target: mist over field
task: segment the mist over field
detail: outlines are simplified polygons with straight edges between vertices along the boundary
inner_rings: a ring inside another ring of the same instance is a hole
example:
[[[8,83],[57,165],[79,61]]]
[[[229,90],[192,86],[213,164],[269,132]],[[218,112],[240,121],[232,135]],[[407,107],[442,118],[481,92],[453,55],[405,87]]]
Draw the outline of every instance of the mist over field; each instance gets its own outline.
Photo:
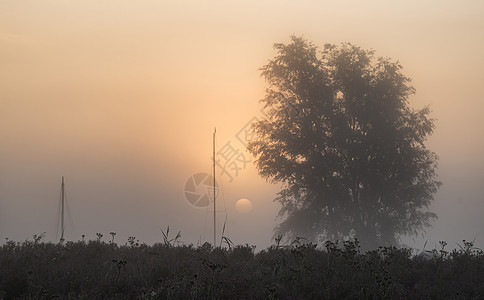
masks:
[[[216,1],[201,2],[151,1],[123,3],[112,1],[87,1],[76,3],[61,1],[0,1],[0,243],[10,240],[22,241],[43,233],[48,241],[58,241],[61,177],[65,176],[65,189],[69,214],[66,218],[66,239],[77,241],[82,236],[94,240],[99,232],[109,241],[111,232],[116,232],[116,242],[123,245],[132,236],[148,244],[163,241],[162,231],[169,226],[172,234],[181,231],[181,243],[213,242],[213,215],[210,207],[186,196],[193,175],[212,173],[212,134],[216,126],[217,173],[218,241],[226,221],[225,235],[236,244],[253,244],[260,250],[274,243],[273,230],[280,220],[276,218],[281,206],[273,200],[282,187],[280,183],[269,183],[258,174],[253,157],[246,149],[248,125],[265,117],[262,102],[268,84],[261,76],[261,68],[276,56],[273,43],[290,43],[292,35],[302,36],[321,48],[327,43],[336,44],[347,42],[375,51],[375,55],[399,61],[417,93],[409,96],[409,106],[417,110],[429,106],[436,127],[425,145],[439,156],[437,175],[442,184],[429,208],[439,216],[423,236],[403,238],[404,243],[415,248],[434,248],[444,239],[451,248],[475,238],[475,246],[484,248],[484,166],[481,115],[484,105],[481,89],[484,64],[484,4],[477,1],[446,2],[436,1],[352,1],[329,3],[318,1],[299,3],[288,1],[249,1],[239,4]]]

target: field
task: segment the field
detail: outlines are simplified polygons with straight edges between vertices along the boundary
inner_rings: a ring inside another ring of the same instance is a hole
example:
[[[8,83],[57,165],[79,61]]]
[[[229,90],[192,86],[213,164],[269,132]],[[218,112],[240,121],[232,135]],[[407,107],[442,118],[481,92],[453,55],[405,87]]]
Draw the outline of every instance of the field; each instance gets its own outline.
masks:
[[[459,250],[446,251],[444,242],[427,257],[417,256],[408,248],[383,247],[362,254],[357,240],[342,243],[327,242],[322,245],[309,244],[296,240],[290,245],[283,246],[278,243],[257,253],[254,247],[249,245],[214,247],[207,243],[197,247],[190,245],[174,245],[174,240],[165,239],[163,243],[151,245],[141,244],[133,237],[122,246],[112,241],[105,242],[99,234],[97,240],[57,243],[41,242],[41,236],[22,242],[7,241],[0,249],[0,299],[243,299],[480,299],[484,299],[484,256],[482,250],[474,248],[472,242],[464,242]]]

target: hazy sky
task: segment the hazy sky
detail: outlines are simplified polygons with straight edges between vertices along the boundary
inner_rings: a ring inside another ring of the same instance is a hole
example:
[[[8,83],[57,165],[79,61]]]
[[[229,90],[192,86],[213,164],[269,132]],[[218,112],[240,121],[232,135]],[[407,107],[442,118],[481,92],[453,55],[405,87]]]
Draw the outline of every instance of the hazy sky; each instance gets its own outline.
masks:
[[[430,105],[437,129],[427,145],[440,156],[439,174],[443,184],[431,209],[440,216],[433,229],[410,245],[421,248],[426,238],[430,247],[445,239],[450,245],[477,237],[476,244],[484,249],[484,165],[481,115],[484,109],[482,86],[484,79],[484,2],[479,0],[449,1],[151,1],[34,1],[0,0],[0,237],[21,241],[46,231],[47,240],[55,240],[61,176],[65,176],[66,190],[73,226],[67,226],[67,238],[77,240],[83,234],[94,240],[98,231],[107,237],[114,230],[118,242],[125,243],[128,236],[135,236],[143,242],[163,241],[160,229],[169,225],[174,233],[180,230],[185,243],[212,240],[212,216],[206,209],[192,206],[183,194],[185,183],[194,173],[211,171],[212,131],[217,126],[218,151],[230,144],[238,154],[240,171],[231,182],[228,173],[217,177],[222,189],[220,195],[219,232],[226,215],[228,235],[235,244],[256,244],[259,249],[270,244],[279,205],[271,201],[280,187],[261,180],[251,162],[244,167],[240,159],[252,159],[236,136],[252,118],[261,116],[259,100],[263,97],[266,85],[258,69],[275,55],[272,43],[289,41],[290,34],[303,35],[316,44],[348,42],[376,50],[376,54],[399,60],[418,91],[411,99],[411,107],[419,108]],[[247,213],[236,212],[234,204],[240,197],[252,200],[253,210]]]

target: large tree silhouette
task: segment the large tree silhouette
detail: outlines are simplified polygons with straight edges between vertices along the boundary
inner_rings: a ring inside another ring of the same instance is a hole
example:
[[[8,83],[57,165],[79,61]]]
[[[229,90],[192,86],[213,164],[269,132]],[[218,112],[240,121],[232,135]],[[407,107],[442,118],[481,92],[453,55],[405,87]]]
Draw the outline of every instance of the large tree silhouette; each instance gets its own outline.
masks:
[[[434,128],[433,120],[428,118],[429,109],[413,110],[408,106],[408,98],[414,91],[409,79],[401,73],[402,65],[387,58],[375,58],[373,50],[366,50],[351,44],[332,45],[328,44],[320,51],[315,45],[301,37],[292,36],[289,44],[279,43],[274,46],[277,51],[277,56],[260,69],[269,86],[263,99],[268,118],[254,124],[254,136],[247,149],[256,157],[256,165],[261,176],[272,182],[283,182],[283,187],[276,199],[282,206],[279,215],[282,221],[276,229],[276,234],[284,234],[288,238],[300,236],[314,240],[357,237],[366,249],[382,244],[396,244],[400,235],[417,234],[425,229],[436,216],[427,209],[441,183],[436,179],[437,155],[427,149],[424,143]]]

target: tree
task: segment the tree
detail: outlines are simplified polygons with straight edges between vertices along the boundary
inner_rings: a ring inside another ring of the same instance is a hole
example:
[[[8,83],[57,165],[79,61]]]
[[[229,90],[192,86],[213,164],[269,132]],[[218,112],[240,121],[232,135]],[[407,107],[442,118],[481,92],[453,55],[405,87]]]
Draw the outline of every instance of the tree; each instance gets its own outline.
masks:
[[[275,200],[282,205],[279,215],[283,221],[276,227],[276,234],[285,234],[286,238],[301,236],[312,240],[358,238],[364,247],[368,249],[380,244],[396,244],[401,235],[416,235],[429,226],[431,221],[438,217],[427,209],[441,184],[437,179],[436,173],[438,157],[423,144],[434,129],[433,120],[428,118],[429,108],[414,110],[409,107],[408,97],[414,93],[414,88],[409,85],[410,80],[401,73],[402,65],[387,58],[374,58],[374,50],[364,50],[347,42],[340,45],[326,44],[321,52],[310,42],[301,37],[292,36],[289,44],[278,43],[273,46],[279,54],[260,69],[269,85],[263,100],[269,118],[254,123],[254,136],[247,149],[254,155],[259,174],[268,181],[284,183]]]

